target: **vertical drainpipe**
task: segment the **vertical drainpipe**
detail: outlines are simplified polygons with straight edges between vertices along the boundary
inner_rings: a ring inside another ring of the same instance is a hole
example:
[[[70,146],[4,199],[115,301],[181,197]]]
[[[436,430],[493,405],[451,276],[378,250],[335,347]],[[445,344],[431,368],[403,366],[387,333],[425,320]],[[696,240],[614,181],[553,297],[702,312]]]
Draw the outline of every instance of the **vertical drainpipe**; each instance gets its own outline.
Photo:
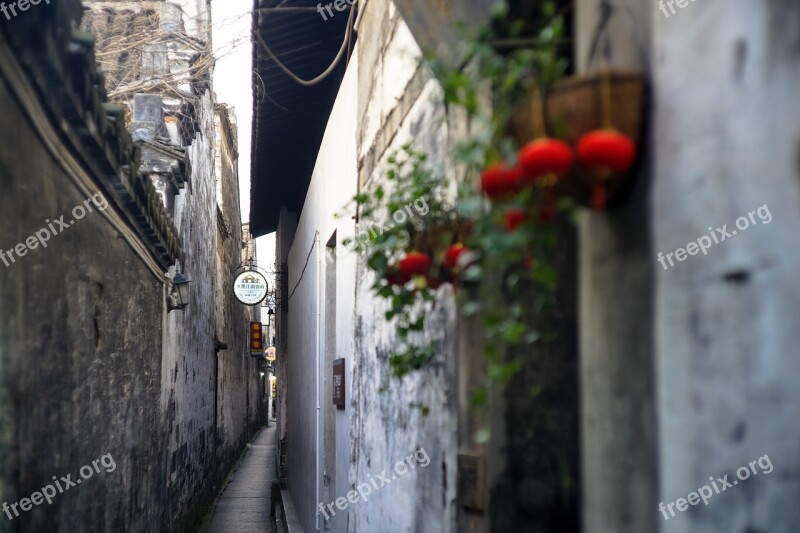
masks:
[[[315,507],[321,501],[320,486],[320,440],[321,436],[320,427],[321,401],[321,393],[320,389],[321,381],[320,369],[321,363],[321,309],[322,303],[321,299],[322,283],[322,266],[321,247],[319,243],[319,230],[315,235],[315,242],[314,244],[317,248],[317,298],[316,321],[316,404],[316,495]],[[318,511],[315,518],[316,530],[320,530],[320,517]]]

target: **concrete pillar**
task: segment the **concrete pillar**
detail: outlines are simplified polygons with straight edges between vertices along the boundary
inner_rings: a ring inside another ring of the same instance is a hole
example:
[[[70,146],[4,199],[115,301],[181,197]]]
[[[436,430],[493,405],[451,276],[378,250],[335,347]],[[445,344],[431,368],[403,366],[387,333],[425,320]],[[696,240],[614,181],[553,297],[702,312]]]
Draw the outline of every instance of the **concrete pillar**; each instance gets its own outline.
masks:
[[[588,533],[655,531],[657,518],[654,503],[656,499],[656,468],[652,314],[653,298],[653,263],[648,230],[648,172],[646,163],[636,179],[635,189],[624,206],[614,211],[583,214],[579,226],[579,292],[580,354],[583,510],[584,529]],[[612,67],[642,70],[642,59],[647,55],[648,11],[646,3],[627,0],[614,2],[615,12],[609,27]],[[597,0],[576,0],[576,58],[579,70],[585,72],[598,67],[587,63],[587,57],[600,13]]]

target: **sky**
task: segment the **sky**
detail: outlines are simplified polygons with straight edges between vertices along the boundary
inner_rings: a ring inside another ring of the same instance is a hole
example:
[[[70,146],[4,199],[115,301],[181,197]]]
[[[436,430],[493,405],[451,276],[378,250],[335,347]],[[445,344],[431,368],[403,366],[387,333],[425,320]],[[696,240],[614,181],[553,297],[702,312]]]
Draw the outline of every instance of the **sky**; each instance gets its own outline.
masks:
[[[218,101],[234,108],[238,126],[239,172],[240,204],[243,222],[249,220],[250,204],[251,141],[253,104],[252,89],[252,44],[250,38],[251,32],[253,0],[212,0],[213,45],[216,62],[213,83]],[[259,266],[269,271],[273,271],[275,248],[274,233],[260,238],[256,242]]]
[[[213,47],[216,61],[213,83],[218,101],[234,108],[238,125],[240,191],[243,220],[249,218],[250,199],[250,153],[252,121],[252,49],[250,38],[252,0],[213,0],[212,5]]]

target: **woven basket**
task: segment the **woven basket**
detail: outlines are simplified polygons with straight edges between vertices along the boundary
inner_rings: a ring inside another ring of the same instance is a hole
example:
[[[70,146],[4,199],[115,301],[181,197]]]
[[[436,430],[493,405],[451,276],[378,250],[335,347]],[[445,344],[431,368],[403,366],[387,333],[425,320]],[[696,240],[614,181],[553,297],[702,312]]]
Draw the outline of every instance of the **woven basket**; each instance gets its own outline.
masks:
[[[591,74],[569,77],[553,85],[546,94],[544,110],[548,135],[564,140],[574,146],[582,135],[596,129],[605,127],[603,120],[602,88],[603,74],[596,72]],[[639,145],[641,141],[646,100],[646,81],[641,73],[611,70],[610,75],[611,97],[611,125]],[[558,182],[557,193],[572,197],[582,204],[589,205],[595,177],[591,171],[576,166],[571,173]],[[512,134],[521,146],[535,137],[534,118],[530,100],[520,107],[512,122]],[[607,180],[607,194],[611,206],[626,181],[627,175],[616,175]]]
[[[545,111],[548,127],[554,135],[573,145],[584,133],[603,127],[602,76],[599,72],[594,74],[571,77],[557,83],[547,92]],[[610,75],[611,93],[611,121],[613,127],[639,144],[645,99],[645,79],[641,74],[626,72],[612,71]]]

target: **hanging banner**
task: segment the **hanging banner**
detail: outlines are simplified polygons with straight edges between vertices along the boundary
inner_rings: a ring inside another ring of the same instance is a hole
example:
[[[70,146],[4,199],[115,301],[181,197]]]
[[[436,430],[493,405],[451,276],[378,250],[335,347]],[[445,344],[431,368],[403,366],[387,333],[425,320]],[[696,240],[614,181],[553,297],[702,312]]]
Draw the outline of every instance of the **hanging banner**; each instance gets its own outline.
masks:
[[[251,357],[263,357],[264,352],[262,332],[262,324],[259,322],[250,322],[250,353]]]
[[[268,291],[268,285],[265,277],[257,271],[245,271],[238,275],[234,282],[233,286],[235,297],[242,303],[249,306],[254,306],[260,304],[266,296]]]

